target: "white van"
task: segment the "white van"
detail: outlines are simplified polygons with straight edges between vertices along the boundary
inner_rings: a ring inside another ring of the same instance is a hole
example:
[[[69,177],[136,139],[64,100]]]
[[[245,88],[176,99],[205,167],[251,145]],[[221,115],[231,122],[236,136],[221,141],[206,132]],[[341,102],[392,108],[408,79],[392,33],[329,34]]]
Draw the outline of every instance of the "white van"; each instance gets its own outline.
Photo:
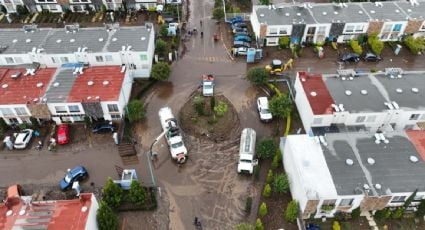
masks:
[[[237,169],[238,173],[247,173],[252,174],[255,166],[258,164],[258,161],[259,160],[255,159],[255,155],[256,133],[254,129],[250,128],[245,128],[242,132],[240,140],[240,148],[238,165]]]

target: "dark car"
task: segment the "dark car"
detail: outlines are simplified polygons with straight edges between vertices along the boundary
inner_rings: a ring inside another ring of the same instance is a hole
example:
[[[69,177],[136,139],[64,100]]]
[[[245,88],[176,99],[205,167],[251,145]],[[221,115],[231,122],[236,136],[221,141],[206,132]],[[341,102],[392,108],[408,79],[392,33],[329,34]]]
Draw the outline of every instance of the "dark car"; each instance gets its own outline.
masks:
[[[234,37],[234,41],[241,41],[250,43],[252,41],[250,37],[245,35],[239,35]]]
[[[238,16],[235,17],[230,19],[229,22],[232,24],[239,23],[244,21],[242,17]]]
[[[95,133],[106,133],[113,132],[115,131],[115,127],[112,124],[108,123],[100,123],[102,124],[97,124],[97,125],[93,127],[92,132]]]
[[[232,29],[241,28],[247,28],[247,24],[243,22],[240,22],[232,24]]]
[[[65,176],[59,183],[60,188],[61,190],[65,190],[71,187],[73,183],[77,181],[81,181],[87,178],[88,177],[88,173],[86,169],[82,166],[77,166],[72,169],[68,170],[68,171]]]
[[[343,54],[340,58],[340,61],[347,63],[347,62],[351,62],[356,63],[360,61],[360,56],[358,54],[352,53],[345,53],[347,54]]]
[[[381,58],[377,55],[376,55],[373,53],[370,52],[366,53],[363,57],[362,56],[363,60],[371,62],[377,62],[381,60]]]
[[[233,46],[233,48],[238,48],[243,47],[250,48],[250,44],[246,42],[240,41],[234,41]]]
[[[240,35],[246,36],[250,36],[250,34],[246,31],[240,31],[242,32],[238,32],[234,33],[234,36],[242,36]]]

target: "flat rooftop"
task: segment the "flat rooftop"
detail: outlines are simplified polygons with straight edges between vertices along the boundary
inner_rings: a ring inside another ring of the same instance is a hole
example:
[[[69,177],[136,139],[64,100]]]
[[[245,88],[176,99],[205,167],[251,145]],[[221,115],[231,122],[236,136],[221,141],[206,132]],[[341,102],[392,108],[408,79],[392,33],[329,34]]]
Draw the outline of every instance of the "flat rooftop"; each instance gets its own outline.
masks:
[[[299,78],[302,86],[305,92],[311,108],[313,112],[313,114],[317,115],[326,114],[332,114],[333,110],[331,105],[335,103],[329,91],[326,86],[322,77],[320,74],[312,74],[304,72],[299,72]]]
[[[386,21],[407,21],[408,19],[415,20],[420,20],[424,19],[425,6],[425,2],[418,0],[419,5],[412,6],[409,2],[394,1],[384,2],[378,6],[371,2],[355,3],[346,3],[347,8],[335,3],[316,3],[278,4],[275,8],[277,9],[272,9],[267,6],[256,6],[255,10],[260,23],[264,23],[268,25],[281,25],[304,24],[333,23],[364,23],[371,20]]]
[[[6,68],[0,68],[0,105],[17,104],[25,104],[29,103],[38,102],[45,92],[47,88],[49,83],[53,76],[56,70],[55,68],[36,69],[35,75],[31,75],[23,76],[26,72],[25,68],[10,69]],[[20,73],[19,77],[12,78],[12,75],[17,75],[15,74]]]
[[[64,28],[40,28],[31,32],[27,32],[22,29],[0,29],[0,46],[8,47],[0,54],[22,54],[30,52],[35,48],[40,49],[44,49],[43,52],[50,54],[60,54],[77,52],[79,48],[87,47],[87,52],[116,52],[121,50],[123,46],[129,45],[133,51],[147,51],[149,43],[150,35],[153,31],[150,23],[144,26],[128,27],[120,27],[108,30],[104,27],[82,28],[75,32],[68,31]]]
[[[386,194],[390,191],[394,193],[411,192],[418,188],[421,191],[425,191],[425,163],[420,156],[414,144],[414,140],[410,140],[408,135],[404,132],[396,132],[385,135],[389,142],[388,144],[382,143],[376,144],[372,133],[350,133],[326,134],[326,138],[327,146],[321,145],[327,164],[338,194],[345,195],[360,194],[364,184],[368,184],[371,189],[371,194],[380,195]],[[368,163],[368,157],[376,161],[373,165]],[[415,163],[410,160],[412,156],[416,157],[419,161]],[[350,165],[345,164],[347,159],[351,159],[354,163]],[[376,184],[381,185],[381,188],[376,188]],[[422,135],[425,134],[422,130]]]

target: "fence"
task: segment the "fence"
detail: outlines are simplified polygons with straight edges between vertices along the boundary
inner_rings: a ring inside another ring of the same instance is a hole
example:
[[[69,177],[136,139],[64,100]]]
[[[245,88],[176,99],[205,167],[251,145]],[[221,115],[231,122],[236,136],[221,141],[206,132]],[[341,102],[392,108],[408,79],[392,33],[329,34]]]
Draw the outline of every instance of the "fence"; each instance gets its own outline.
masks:
[[[226,22],[229,22],[229,19],[236,17],[242,17],[244,21],[250,21],[250,17],[251,13],[226,13]]]

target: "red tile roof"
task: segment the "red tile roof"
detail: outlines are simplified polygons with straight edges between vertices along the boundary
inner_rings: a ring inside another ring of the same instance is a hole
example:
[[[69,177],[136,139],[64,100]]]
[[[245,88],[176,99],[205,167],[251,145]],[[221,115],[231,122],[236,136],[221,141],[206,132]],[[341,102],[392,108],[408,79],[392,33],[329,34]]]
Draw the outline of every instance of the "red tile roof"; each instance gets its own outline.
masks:
[[[415,147],[422,160],[425,161],[425,131],[421,130],[407,130],[406,133],[411,141]]]
[[[331,105],[335,103],[325,84],[321,75],[319,74],[314,75],[309,73],[303,72],[299,72],[300,81],[303,87],[312,110],[315,115],[330,114],[334,113]]]
[[[76,80],[68,96],[67,102],[72,102],[91,101],[95,100],[108,101],[118,101],[121,91],[122,84],[124,79],[124,73],[121,73],[121,66],[108,66],[106,67],[93,67],[84,69],[84,74],[79,76]],[[90,81],[93,85],[88,85]]]
[[[0,205],[0,229],[12,229],[15,227],[27,227],[31,226],[35,229],[35,226],[45,227],[51,230],[61,230],[65,229],[74,230],[82,230],[86,228],[86,224],[89,212],[92,207],[92,194],[81,194],[80,199],[70,200],[63,200],[43,202],[33,202],[31,207],[26,207],[22,202],[11,204],[5,203]],[[25,211],[24,215],[20,215],[20,211],[24,209]],[[11,210],[12,211],[11,215],[7,216],[6,213]],[[84,212],[82,210],[83,206],[88,209]]]
[[[38,69],[33,77],[30,75],[26,76],[22,75],[26,72],[26,69],[14,69],[0,68],[0,104],[4,105],[11,104],[26,104],[38,99],[43,96],[46,90],[48,85],[54,74],[56,70],[55,68]],[[21,75],[15,79],[10,76],[18,72],[21,72]],[[36,86],[40,83],[41,87]]]

